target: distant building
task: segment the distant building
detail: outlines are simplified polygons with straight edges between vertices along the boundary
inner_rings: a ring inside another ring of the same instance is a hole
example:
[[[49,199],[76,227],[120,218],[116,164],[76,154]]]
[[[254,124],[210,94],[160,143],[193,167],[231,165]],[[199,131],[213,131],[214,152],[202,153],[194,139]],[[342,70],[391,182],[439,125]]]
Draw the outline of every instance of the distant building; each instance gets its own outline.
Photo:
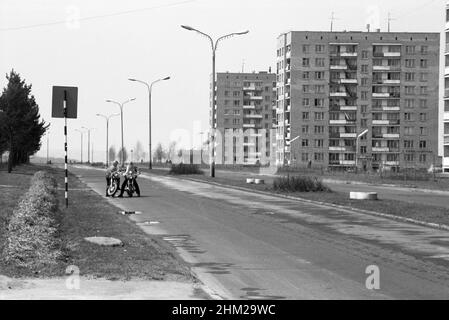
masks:
[[[438,102],[440,37],[438,33],[356,32],[324,32],[292,31],[279,36],[277,40],[277,90],[276,113],[277,121],[276,162],[313,167],[353,168],[370,169],[431,168],[438,156]],[[356,138],[367,129],[367,134]]]
[[[449,172],[449,2],[447,2],[446,7],[446,14],[445,37],[445,61],[444,84],[444,114],[443,121],[444,129],[443,144],[443,172]]]
[[[274,118],[275,84],[276,75],[268,72],[252,73],[217,73],[216,92],[216,121],[217,137],[216,164],[267,164],[270,160],[272,144],[270,144]]]

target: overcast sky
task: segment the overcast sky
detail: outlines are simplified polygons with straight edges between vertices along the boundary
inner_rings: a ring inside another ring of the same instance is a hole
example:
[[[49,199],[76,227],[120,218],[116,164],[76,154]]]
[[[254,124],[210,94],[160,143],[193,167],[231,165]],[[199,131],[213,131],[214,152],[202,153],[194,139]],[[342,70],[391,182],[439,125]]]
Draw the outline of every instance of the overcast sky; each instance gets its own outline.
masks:
[[[208,130],[209,78],[211,70],[211,50],[208,41],[199,35],[180,28],[181,24],[190,25],[216,37],[232,32],[250,30],[249,34],[221,42],[217,54],[217,72],[228,71],[252,71],[267,71],[270,66],[275,69],[276,38],[280,33],[292,30],[329,31],[331,11],[335,12],[334,30],[365,30],[366,24],[386,30],[388,11],[393,17],[391,31],[440,32],[444,29],[444,0],[323,0],[311,1],[289,0],[162,0],[96,1],[38,0],[0,0],[0,87],[7,85],[4,75],[13,68],[33,85],[33,92],[40,107],[42,118],[52,123],[50,137],[50,155],[63,156],[63,119],[51,119],[51,89],[53,85],[79,86],[78,119],[69,121],[69,158],[80,158],[80,134],[73,129],[83,126],[96,128],[91,135],[95,150],[94,161],[105,161],[105,121],[95,116],[96,113],[111,114],[119,111],[118,106],[105,102],[105,98],[124,101],[133,96],[137,100],[124,107],[125,146],[130,150],[138,140],[148,149],[148,99],[144,85],[127,81],[128,76],[150,82],[161,77],[171,76],[171,80],[159,83],[153,87],[152,109],[153,123],[153,148],[158,141],[166,145],[186,129],[183,144],[199,144],[199,132]],[[120,122],[118,117],[111,120],[109,142],[118,148],[120,143]],[[40,155],[46,155],[46,146],[44,142]],[[86,145],[83,156],[86,160],[87,149]]]

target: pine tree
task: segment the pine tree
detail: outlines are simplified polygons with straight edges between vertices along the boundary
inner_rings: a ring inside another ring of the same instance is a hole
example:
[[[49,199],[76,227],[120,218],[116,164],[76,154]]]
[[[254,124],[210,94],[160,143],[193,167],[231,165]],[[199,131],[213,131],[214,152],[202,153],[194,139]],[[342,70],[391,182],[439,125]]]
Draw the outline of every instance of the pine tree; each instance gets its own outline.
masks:
[[[0,152],[7,150],[9,151],[8,166],[8,172],[12,171],[13,166],[29,162],[29,157],[37,152],[41,146],[41,138],[45,133],[48,127],[44,120],[40,120],[39,108],[31,91],[32,86],[26,84],[25,80],[22,80],[19,74],[12,70],[9,75],[5,75],[8,82],[0,97]]]

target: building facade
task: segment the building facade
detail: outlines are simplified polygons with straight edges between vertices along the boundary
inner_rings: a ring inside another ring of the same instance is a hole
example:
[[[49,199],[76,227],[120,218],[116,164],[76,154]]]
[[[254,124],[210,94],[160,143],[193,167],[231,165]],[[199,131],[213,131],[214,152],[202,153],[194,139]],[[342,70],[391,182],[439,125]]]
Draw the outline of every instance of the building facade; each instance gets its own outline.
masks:
[[[443,172],[449,172],[449,2],[447,2],[446,7],[446,13],[445,38],[445,46],[444,50],[445,54],[444,85],[444,105],[443,128],[444,132],[443,141]]]
[[[282,33],[277,39],[276,106],[276,160],[277,164],[288,163],[299,166],[371,169],[430,168],[438,158],[438,127],[439,33],[351,32],[300,32]]]
[[[268,72],[252,73],[217,73],[216,90],[216,164],[240,164],[248,165],[255,164],[268,164],[272,155],[271,133],[273,129],[273,117],[275,113],[274,106],[276,96],[275,87],[276,75]]]

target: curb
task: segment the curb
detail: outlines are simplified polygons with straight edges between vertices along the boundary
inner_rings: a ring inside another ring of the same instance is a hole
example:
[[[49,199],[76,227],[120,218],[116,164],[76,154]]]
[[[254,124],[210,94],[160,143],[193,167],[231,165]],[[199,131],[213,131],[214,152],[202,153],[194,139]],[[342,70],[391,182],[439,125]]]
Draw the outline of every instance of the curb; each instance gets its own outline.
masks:
[[[418,225],[432,228],[447,231],[449,231],[449,226],[447,225],[427,222],[410,218],[407,218],[384,213],[344,206],[320,201],[306,199],[298,197],[291,196],[279,194],[275,194],[263,191],[257,190],[236,186],[228,185],[220,183],[210,181],[206,181],[192,178],[184,177],[176,177],[176,179],[196,182],[209,184],[227,188],[235,189],[248,192],[257,193],[264,195],[276,197],[283,198],[296,201],[309,203],[324,206],[336,208],[345,210],[349,210],[358,213],[371,215],[386,218],[397,221],[410,223]]]

